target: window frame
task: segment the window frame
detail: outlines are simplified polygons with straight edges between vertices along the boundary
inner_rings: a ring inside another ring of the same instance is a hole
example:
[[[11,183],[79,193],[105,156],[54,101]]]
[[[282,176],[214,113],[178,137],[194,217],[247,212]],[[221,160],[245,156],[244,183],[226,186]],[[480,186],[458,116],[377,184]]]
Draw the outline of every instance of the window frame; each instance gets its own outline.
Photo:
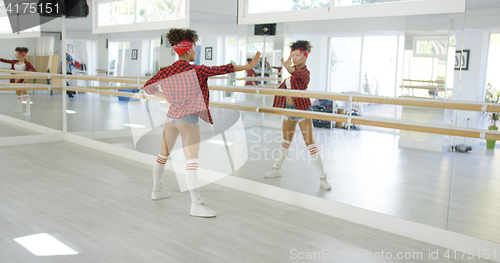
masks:
[[[128,32],[158,30],[163,30],[166,28],[178,27],[185,28],[189,28],[189,20],[190,0],[184,0],[184,18],[180,19],[176,19],[163,21],[147,22],[137,22],[138,16],[138,0],[134,0],[136,9],[135,15],[133,23],[122,25],[100,26],[98,24],[98,5],[113,2],[117,2],[117,0],[92,0],[92,34],[112,33],[123,32]]]
[[[248,14],[248,0],[238,0],[238,23],[239,25],[248,24],[280,23],[285,22],[310,21],[359,18],[416,15],[450,13],[461,13],[465,12],[466,3],[465,0],[420,0],[400,2],[394,2],[367,4],[348,6],[335,6],[335,0],[330,0],[330,7],[319,9],[313,9],[286,11],[268,13]]]

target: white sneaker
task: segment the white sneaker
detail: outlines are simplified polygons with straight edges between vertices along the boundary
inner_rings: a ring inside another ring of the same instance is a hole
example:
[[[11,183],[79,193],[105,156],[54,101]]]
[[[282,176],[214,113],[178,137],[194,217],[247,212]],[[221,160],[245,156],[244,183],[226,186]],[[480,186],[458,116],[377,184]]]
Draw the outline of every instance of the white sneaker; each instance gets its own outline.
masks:
[[[331,190],[331,186],[327,180],[327,177],[325,173],[324,175],[320,176],[320,187],[326,190]]]
[[[280,177],[282,176],[281,169],[280,169],[275,166],[273,166],[271,171],[266,174],[265,177],[266,178],[275,178]]]
[[[30,116],[30,112],[28,111],[21,114],[23,116]]]
[[[153,189],[151,197],[152,200],[156,201],[161,199],[170,197],[171,195],[171,193],[163,189],[162,185],[160,184],[161,185],[157,188],[155,189],[154,187]]]
[[[191,216],[204,217],[208,218],[209,217],[216,217],[217,213],[206,206],[203,201],[203,197],[198,198],[198,199],[191,203],[190,214]]]
[[[18,113],[22,113],[22,110],[21,109],[17,109],[12,112]]]

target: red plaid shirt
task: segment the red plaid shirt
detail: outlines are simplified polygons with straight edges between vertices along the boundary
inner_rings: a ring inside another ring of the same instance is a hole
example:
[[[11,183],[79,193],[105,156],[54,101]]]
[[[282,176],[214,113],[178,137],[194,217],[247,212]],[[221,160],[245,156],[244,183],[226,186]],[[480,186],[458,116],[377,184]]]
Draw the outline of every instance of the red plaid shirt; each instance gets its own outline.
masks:
[[[310,80],[310,73],[306,66],[295,70],[292,74],[290,81],[291,85],[291,89],[300,90],[305,90],[308,88],[308,84]],[[296,109],[303,110],[307,110],[311,106],[311,102],[309,98],[292,97]],[[273,107],[286,108],[286,96],[275,96],[274,100]],[[279,89],[286,89],[286,81],[283,81],[279,87]]]
[[[0,62],[8,63],[11,64],[11,70],[15,70],[15,69],[14,65],[18,63],[20,61],[18,60],[12,60],[0,59]],[[31,71],[36,72],[35,68],[32,65],[29,61],[25,60],[25,62],[24,62],[26,66],[26,71]],[[19,79],[17,83],[22,83],[26,80],[22,79]],[[10,83],[16,83],[16,80],[11,78]]]
[[[181,118],[191,114],[196,114],[204,121],[214,124],[208,107],[209,103],[209,91],[207,82],[209,77],[234,72],[234,66],[230,64],[222,66],[215,66],[211,67],[202,65],[195,65],[188,62],[179,60],[170,66],[164,67],[144,85],[144,91],[149,94],[153,94],[157,92],[160,85],[164,95],[170,105],[167,117],[172,118]]]

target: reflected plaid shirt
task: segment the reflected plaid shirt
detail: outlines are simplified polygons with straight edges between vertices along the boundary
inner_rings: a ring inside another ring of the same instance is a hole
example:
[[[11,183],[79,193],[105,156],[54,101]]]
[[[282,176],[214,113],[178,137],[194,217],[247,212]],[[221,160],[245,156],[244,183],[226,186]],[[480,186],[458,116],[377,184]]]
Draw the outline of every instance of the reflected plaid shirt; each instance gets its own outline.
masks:
[[[19,60],[12,60],[0,59],[0,62],[8,63],[11,64],[11,70],[15,70],[15,66],[13,66],[19,62]],[[36,72],[35,68],[32,65],[29,61],[25,60],[24,64],[25,62],[26,67],[25,71],[31,71]],[[24,79],[19,79],[18,78],[17,83],[23,83],[24,81]],[[16,80],[11,78],[10,83],[16,83]]]
[[[211,67],[202,65],[193,65],[186,61],[177,61],[173,64],[163,68],[144,85],[144,91],[149,94],[155,94],[160,86],[167,101],[171,104],[166,117],[173,118],[181,118],[191,114],[196,114],[204,121],[214,124],[208,107],[209,103],[209,91],[207,82],[209,77],[234,72],[234,66],[231,64],[220,66],[215,66]]]
[[[305,90],[308,88],[308,84],[310,80],[310,73],[306,66],[295,70],[292,74],[290,81],[291,85],[291,89],[298,90]],[[307,110],[311,106],[311,102],[309,98],[292,97],[296,109],[303,110]],[[275,96],[274,100],[273,107],[286,108],[286,96]],[[279,89],[286,89],[286,81],[283,81],[279,87]]]

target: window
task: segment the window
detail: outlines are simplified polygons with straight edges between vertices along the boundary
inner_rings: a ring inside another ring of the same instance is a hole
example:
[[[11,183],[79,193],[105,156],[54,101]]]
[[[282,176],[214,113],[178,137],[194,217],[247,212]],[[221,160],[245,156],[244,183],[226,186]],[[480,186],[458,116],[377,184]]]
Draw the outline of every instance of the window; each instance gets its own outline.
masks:
[[[465,12],[465,8],[466,0],[275,0],[271,1],[265,0],[238,0],[240,8],[238,10],[238,24],[257,24],[322,20],[376,17],[432,14],[453,13],[461,13]]]
[[[500,34],[491,34],[490,39],[490,43],[488,55],[487,70],[486,80],[485,95],[485,101],[488,102],[499,103],[500,95],[500,74],[497,73],[500,72],[500,62],[498,59],[500,56]]]
[[[419,1],[417,0],[335,0],[335,6],[343,6],[360,5],[365,4],[384,3],[395,2],[414,1]]]
[[[362,37],[336,37],[331,39],[330,54],[330,92],[338,92],[359,91],[360,83],[360,71],[361,43]]]
[[[122,0],[118,1],[108,0],[94,0],[93,7],[98,11],[93,13],[93,33],[104,33],[151,30],[160,30],[172,27],[189,27],[188,12],[189,10],[188,1],[182,0]]]
[[[266,0],[248,0],[248,14],[276,12],[296,10],[313,9],[324,8],[328,8],[330,5],[330,0],[276,0],[272,1]]]

